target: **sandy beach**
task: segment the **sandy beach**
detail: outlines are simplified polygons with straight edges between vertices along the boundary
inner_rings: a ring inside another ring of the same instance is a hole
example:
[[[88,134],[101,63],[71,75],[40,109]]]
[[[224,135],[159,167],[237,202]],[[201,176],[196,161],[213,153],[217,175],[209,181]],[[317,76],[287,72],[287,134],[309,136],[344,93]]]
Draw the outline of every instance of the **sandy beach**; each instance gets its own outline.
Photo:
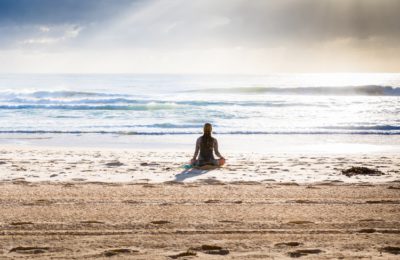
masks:
[[[124,183],[159,183],[169,181],[187,182],[200,181],[210,181],[233,182],[251,181],[263,183],[327,183],[386,183],[400,180],[400,153],[341,153],[329,154],[307,153],[252,153],[248,152],[238,153],[223,153],[227,159],[227,164],[221,168],[205,171],[197,169],[185,169],[184,167],[193,155],[190,148],[186,151],[176,150],[162,150],[158,149],[150,150],[118,149],[71,147],[41,147],[10,145],[5,145],[0,151],[0,166],[1,172],[0,181],[7,182],[17,181],[40,182],[101,182]],[[361,175],[350,177],[343,175],[340,171],[353,166],[359,166],[368,167],[382,171],[383,176],[365,176]]]
[[[327,0],[323,1],[299,0],[197,0],[119,0],[0,0],[0,83],[0,259],[138,259],[147,260],[234,259],[241,260],[270,259],[400,259],[400,4],[400,0]]]
[[[136,259],[252,259],[303,257],[323,259],[332,258],[371,258],[397,259],[400,250],[399,221],[400,186],[398,182],[382,185],[350,184],[309,185],[281,184],[200,182],[184,183],[173,182],[156,184],[66,183],[31,183],[16,181],[1,183],[0,246],[0,259],[63,258],[83,259],[118,256],[115,258]]]
[[[400,158],[398,154],[321,154],[267,154],[247,153],[227,154],[228,162],[223,168],[207,171],[182,168],[192,153],[164,151],[38,147],[4,146],[0,151],[1,182],[0,187],[0,259],[65,258],[81,259],[107,257],[134,259],[253,259],[300,257],[317,258],[397,258],[400,251],[399,227],[400,217],[400,183],[399,166]],[[344,176],[340,171],[352,166],[363,166],[383,171],[383,176]]]

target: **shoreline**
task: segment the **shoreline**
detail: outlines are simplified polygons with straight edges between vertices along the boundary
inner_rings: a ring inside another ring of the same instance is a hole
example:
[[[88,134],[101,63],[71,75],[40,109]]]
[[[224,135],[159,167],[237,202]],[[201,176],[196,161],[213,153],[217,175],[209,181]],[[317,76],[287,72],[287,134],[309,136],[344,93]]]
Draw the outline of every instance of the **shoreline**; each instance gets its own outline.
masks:
[[[24,181],[29,182],[94,182],[125,183],[146,182],[150,183],[211,181],[227,183],[235,182],[288,183],[306,184],[313,183],[390,183],[400,181],[400,154],[396,153],[329,154],[307,153],[252,153],[244,152],[230,153],[224,152],[223,154],[227,159],[227,164],[220,168],[206,170],[196,169],[184,169],[192,155],[192,152],[184,151],[149,150],[107,149],[58,147],[7,146],[0,148],[0,169],[3,173],[0,177],[0,182]],[[366,176],[360,175],[349,177],[343,175],[341,171],[351,167],[361,167],[376,169],[385,174],[381,176]]]
[[[338,135],[330,134],[306,135],[308,134],[287,134],[233,135],[225,134],[221,135],[216,134],[212,135],[217,138],[222,152],[233,152],[275,154],[289,153],[294,154],[346,154],[373,153],[377,154],[400,153],[400,135],[378,135],[343,134]],[[46,148],[69,149],[114,149],[135,150],[139,151],[143,150],[166,151],[181,151],[190,152],[194,151],[195,141],[201,134],[147,135],[128,135],[106,134],[0,134],[0,145],[4,147]]]

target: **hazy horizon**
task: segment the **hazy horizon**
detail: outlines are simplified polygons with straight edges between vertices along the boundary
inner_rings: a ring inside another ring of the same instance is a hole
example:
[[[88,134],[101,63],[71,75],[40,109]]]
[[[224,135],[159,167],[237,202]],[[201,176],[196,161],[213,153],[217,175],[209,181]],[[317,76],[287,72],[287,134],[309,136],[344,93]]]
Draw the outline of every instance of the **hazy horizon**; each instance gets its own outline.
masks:
[[[240,74],[261,75],[273,73],[395,73],[400,71],[400,48],[398,44],[400,36],[399,18],[400,2],[393,0],[380,1],[366,0],[328,0],[314,1],[310,0],[248,1],[243,0],[217,1],[152,0],[88,1],[66,0],[55,1],[45,0],[0,0],[0,33],[7,36],[0,38],[0,73],[101,73],[156,74]]]

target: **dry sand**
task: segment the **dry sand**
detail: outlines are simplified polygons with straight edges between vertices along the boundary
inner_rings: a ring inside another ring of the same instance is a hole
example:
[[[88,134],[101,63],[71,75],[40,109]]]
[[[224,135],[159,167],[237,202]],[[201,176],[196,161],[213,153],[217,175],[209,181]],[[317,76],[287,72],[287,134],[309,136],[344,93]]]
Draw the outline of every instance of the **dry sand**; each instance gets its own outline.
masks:
[[[17,148],[0,149],[0,259],[65,258],[82,259],[103,257],[117,259],[256,259],[301,257],[306,258],[398,258],[400,253],[400,203],[399,156],[364,155],[350,156],[299,156],[243,154],[229,155],[228,166],[214,171],[185,173],[181,167],[191,154],[100,150]],[[340,169],[353,165],[373,167],[383,171],[385,176],[346,177],[340,174]]]
[[[94,181],[107,182],[149,182],[158,183],[168,181],[181,181],[188,182],[213,179],[225,182],[244,181],[314,183],[318,182],[371,183],[385,183],[400,180],[400,153],[378,154],[374,153],[356,154],[300,154],[226,153],[227,163],[223,168],[207,171],[203,171],[194,169],[186,170],[182,167],[190,160],[192,153],[179,151],[148,151],[105,149],[37,148],[27,147],[9,146],[0,150],[0,181],[24,180],[31,182],[41,182],[45,181],[58,182],[90,182]],[[356,176],[349,178],[341,174],[341,170],[352,166],[364,166],[382,171],[386,175],[378,176]]]
[[[364,258],[373,257],[396,258],[400,252],[400,187],[398,183],[387,185],[344,184],[338,185],[295,185],[240,183],[232,184],[195,182],[182,184],[173,183],[153,184],[82,184],[61,184],[16,182],[1,184],[0,241],[0,259],[42,257],[83,258],[116,256],[129,259],[167,259],[185,252],[196,254],[199,259],[256,259],[304,256],[319,258]],[[188,259],[182,256],[177,259]]]

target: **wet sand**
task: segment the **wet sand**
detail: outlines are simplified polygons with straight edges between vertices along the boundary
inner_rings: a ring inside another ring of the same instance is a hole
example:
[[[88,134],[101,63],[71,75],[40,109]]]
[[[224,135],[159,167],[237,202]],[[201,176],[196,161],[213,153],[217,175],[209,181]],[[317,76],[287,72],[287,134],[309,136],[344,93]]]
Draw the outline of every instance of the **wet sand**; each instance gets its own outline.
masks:
[[[400,182],[382,185],[360,184],[336,184],[314,185],[242,183],[229,184],[216,181],[206,183],[202,181],[187,183],[171,182],[155,184],[77,183],[34,183],[16,181],[1,183],[0,240],[0,259],[55,257],[81,259],[116,256],[128,259],[189,259],[195,255],[200,259],[255,259],[296,257],[333,258],[396,258],[400,252]]]

